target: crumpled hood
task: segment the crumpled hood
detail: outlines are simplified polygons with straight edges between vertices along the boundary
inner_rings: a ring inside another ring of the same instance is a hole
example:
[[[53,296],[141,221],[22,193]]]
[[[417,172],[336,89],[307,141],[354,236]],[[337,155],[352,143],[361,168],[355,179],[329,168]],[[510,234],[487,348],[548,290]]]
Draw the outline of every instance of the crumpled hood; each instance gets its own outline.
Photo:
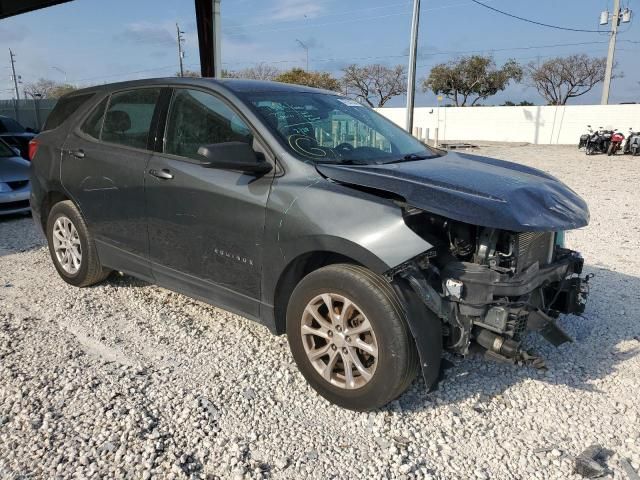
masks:
[[[324,176],[344,184],[372,188],[402,196],[410,205],[450,219],[475,225],[519,232],[530,231],[554,231],[575,229],[587,225],[589,221],[589,212],[585,201],[558,179],[539,170],[513,163],[486,157],[451,152],[438,158],[392,164],[358,166],[350,165],[318,164],[317,169]]]
[[[29,179],[30,163],[22,158],[15,156],[17,157],[0,157],[0,182],[7,182],[27,180]]]

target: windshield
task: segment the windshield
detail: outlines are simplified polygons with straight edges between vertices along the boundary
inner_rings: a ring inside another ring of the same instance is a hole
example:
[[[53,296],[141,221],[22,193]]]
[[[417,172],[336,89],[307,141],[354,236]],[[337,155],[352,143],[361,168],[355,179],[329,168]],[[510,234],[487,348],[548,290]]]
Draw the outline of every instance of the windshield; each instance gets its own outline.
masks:
[[[3,157],[14,157],[17,155],[16,154],[4,141],[0,140],[0,158]]]
[[[10,118],[6,117],[4,118],[0,118],[0,133],[24,133],[25,131],[24,127],[14,120]]]
[[[252,106],[254,110],[274,131],[292,153],[298,158],[320,163],[377,164],[433,158],[440,155],[379,114],[351,99],[330,94],[299,92],[252,92],[244,95],[244,99]]]

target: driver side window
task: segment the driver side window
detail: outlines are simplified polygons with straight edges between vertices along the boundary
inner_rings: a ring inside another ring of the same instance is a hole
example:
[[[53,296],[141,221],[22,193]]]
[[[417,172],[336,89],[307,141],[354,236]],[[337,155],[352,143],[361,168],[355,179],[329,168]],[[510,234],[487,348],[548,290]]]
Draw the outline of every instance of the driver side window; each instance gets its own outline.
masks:
[[[201,158],[197,153],[200,146],[235,141],[253,144],[253,136],[251,131],[244,121],[229,107],[221,100],[211,94],[197,90],[183,89],[177,89],[174,93],[167,121],[164,150],[165,153],[197,159]]]

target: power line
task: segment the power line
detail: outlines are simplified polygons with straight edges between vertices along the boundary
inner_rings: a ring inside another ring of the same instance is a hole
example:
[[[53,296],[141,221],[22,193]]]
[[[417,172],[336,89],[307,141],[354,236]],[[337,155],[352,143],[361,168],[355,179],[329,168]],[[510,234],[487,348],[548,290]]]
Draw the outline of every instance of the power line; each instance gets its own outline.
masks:
[[[360,22],[398,16],[408,16],[412,13],[409,11],[370,16],[362,18],[356,15],[351,15],[352,18],[322,23],[313,23],[309,24],[305,22],[303,25],[271,29],[267,29],[248,32],[241,31],[235,32],[225,32],[225,35],[232,36],[241,36],[251,34],[268,33],[306,29],[347,23]],[[472,5],[472,2],[464,2],[421,9],[421,11],[432,11],[459,7],[467,5]],[[237,30],[246,26],[255,26],[259,24],[239,24],[232,27]],[[350,10],[352,11],[342,12],[342,15],[361,12],[359,10]],[[324,15],[315,18],[334,16],[332,15]],[[273,22],[267,23],[272,24]]]
[[[401,3],[396,3],[387,5],[372,7],[368,7],[355,10],[343,11],[313,16],[313,17],[308,20],[315,20],[321,18],[332,17],[355,13],[361,13],[366,11],[388,9],[398,6],[409,6],[405,1]],[[289,20],[284,20],[265,22],[241,24],[235,24],[227,25],[225,29],[236,29],[246,27],[252,27],[266,25],[271,25],[281,23],[298,22],[300,19],[287,19]]]
[[[575,46],[581,46],[601,44],[606,44],[608,41],[588,41],[586,42],[580,42],[552,44],[499,48],[490,48],[470,50],[443,51],[433,52],[427,56],[458,55],[477,53],[494,52],[520,51]],[[169,64],[168,66],[153,68],[142,70],[123,72],[87,78],[72,80],[75,83],[131,75],[176,68]],[[339,57],[319,59],[313,59],[317,63],[324,62],[372,60],[394,58],[406,58],[409,54],[400,54],[396,55],[385,55],[354,57]],[[252,65],[263,63],[270,65],[292,63],[298,63],[300,59],[291,59],[289,60],[263,61],[255,62],[223,62],[224,65]],[[621,42],[635,44],[640,44],[640,41],[628,40],[618,40]],[[421,64],[416,67],[421,68],[430,66],[429,64]],[[196,67],[200,64],[188,64],[187,67]],[[534,57],[525,57],[528,58],[536,58]]]
[[[595,30],[579,29],[548,24],[532,20],[515,15],[498,9],[490,6],[483,3],[478,0],[471,0],[472,2],[477,4],[488,9],[509,17],[517,19],[526,22],[550,28],[561,30],[577,32],[596,33],[604,33],[599,30]]]

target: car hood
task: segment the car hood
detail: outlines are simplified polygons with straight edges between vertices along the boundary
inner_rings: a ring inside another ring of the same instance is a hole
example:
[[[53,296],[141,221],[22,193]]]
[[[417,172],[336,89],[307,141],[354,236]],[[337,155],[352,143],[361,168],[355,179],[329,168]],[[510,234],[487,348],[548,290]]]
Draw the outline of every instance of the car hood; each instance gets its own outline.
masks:
[[[403,197],[410,205],[450,219],[475,225],[520,232],[529,231],[556,231],[573,229],[585,226],[589,221],[589,212],[585,201],[566,185],[554,177],[539,170],[514,163],[480,156],[450,152],[444,156],[423,160],[381,165],[352,165],[318,164],[317,169],[322,175],[340,183],[384,191]]]
[[[22,158],[15,156],[17,157],[0,157],[0,182],[7,182],[27,180],[29,179],[29,175],[30,163]]]

